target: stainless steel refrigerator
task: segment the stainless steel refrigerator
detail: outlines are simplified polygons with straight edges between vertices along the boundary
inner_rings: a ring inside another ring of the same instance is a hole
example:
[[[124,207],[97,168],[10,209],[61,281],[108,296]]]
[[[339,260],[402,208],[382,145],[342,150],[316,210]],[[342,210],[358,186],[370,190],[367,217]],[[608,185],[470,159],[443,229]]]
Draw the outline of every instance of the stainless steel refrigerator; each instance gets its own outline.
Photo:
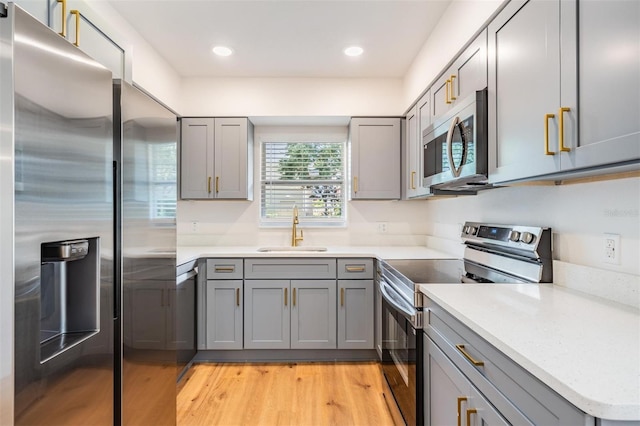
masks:
[[[113,84],[111,72],[10,2],[5,10],[0,3],[0,161],[1,191],[0,217],[1,233],[0,252],[10,259],[0,261],[0,296],[14,299],[12,319],[0,318],[14,333],[1,333],[0,338],[14,348],[12,358],[3,346],[1,356],[14,364],[0,368],[1,420],[5,423],[11,410],[14,424],[50,425],[175,424],[176,347],[172,339],[175,321],[175,222],[176,116],[135,91],[130,97]],[[154,341],[160,328],[163,339]]]

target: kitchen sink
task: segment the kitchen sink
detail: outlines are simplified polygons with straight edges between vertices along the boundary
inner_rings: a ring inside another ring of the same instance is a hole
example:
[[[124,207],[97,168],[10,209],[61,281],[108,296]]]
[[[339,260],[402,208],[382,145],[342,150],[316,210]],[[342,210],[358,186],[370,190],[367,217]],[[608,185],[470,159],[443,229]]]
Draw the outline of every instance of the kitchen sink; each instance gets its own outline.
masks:
[[[259,252],[323,252],[328,251],[326,247],[299,246],[295,247],[291,246],[276,246],[272,247],[263,247],[256,250]]]

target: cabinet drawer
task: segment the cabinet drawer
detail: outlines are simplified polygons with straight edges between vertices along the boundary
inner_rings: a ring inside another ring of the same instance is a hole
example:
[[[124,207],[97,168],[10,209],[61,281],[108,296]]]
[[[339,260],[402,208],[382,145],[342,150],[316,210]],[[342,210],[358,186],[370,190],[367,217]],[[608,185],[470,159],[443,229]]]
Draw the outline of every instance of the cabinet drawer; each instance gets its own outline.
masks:
[[[479,336],[431,300],[427,299],[426,307],[429,311],[426,333],[497,409],[508,420],[513,424],[521,424],[526,423],[522,417],[524,415],[528,421],[534,424],[555,425],[584,425],[587,415],[578,409]],[[480,361],[483,365],[475,365]]]
[[[373,259],[367,258],[361,258],[357,259],[337,259],[337,273],[339,279],[372,279],[374,274],[373,263]]]
[[[207,259],[206,264],[206,278],[215,280],[242,279],[243,277],[243,259],[223,259]]]
[[[245,278],[250,279],[275,279],[279,278],[286,279],[328,279],[336,277],[336,259],[332,258],[324,259],[311,259],[301,258],[291,259],[279,258],[275,259],[245,259]]]

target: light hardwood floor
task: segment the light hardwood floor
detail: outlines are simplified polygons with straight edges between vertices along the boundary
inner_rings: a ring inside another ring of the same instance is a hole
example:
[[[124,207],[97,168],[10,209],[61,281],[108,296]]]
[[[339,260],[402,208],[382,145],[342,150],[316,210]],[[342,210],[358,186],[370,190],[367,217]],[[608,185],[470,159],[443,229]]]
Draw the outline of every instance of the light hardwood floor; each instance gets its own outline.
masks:
[[[177,400],[177,426],[216,425],[230,426],[235,425],[352,425],[381,426],[398,424],[399,413],[384,381],[379,365],[372,363],[299,363],[277,364],[196,364],[181,382]]]

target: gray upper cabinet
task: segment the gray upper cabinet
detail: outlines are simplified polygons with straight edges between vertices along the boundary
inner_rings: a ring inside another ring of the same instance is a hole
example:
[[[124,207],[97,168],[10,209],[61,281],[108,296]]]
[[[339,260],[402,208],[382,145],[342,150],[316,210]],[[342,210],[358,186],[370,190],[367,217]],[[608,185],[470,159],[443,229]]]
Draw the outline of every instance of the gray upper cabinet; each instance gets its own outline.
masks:
[[[291,349],[336,349],[336,280],[291,280]]]
[[[401,118],[352,118],[350,125],[351,168],[352,177],[351,188],[351,199],[400,199],[401,193],[401,174],[400,170],[401,150]]]
[[[182,118],[181,123],[181,199],[244,199],[251,200],[253,196],[253,126],[247,118]]]
[[[454,61],[454,62],[434,84],[431,88],[431,102],[432,120],[442,115],[455,105],[457,101],[462,100],[471,95],[475,91],[484,89],[487,85],[487,33],[485,29]]]
[[[489,78],[489,176],[489,181],[498,182],[551,173],[560,170],[560,156],[558,152],[558,110],[561,106],[560,89],[560,12],[559,1],[518,1],[511,1],[489,26]],[[564,118],[567,126],[576,119],[573,109]],[[565,105],[571,108],[576,107],[573,103]]]
[[[49,0],[14,0],[15,4],[17,5],[37,19],[45,25],[49,26]],[[60,22],[63,19],[61,15],[61,7],[57,15]]]
[[[570,131],[576,127],[571,115],[565,117],[566,126],[565,135],[565,144],[571,151],[561,153],[562,169],[570,169],[597,166],[640,159],[640,1],[611,0],[606,2],[592,1],[578,1],[577,18],[577,30],[575,26],[575,9],[565,12],[565,3],[562,4],[562,87],[567,87],[568,94],[562,93],[562,106],[567,105],[575,98],[572,89],[578,88],[578,125],[577,140]],[[577,45],[579,55],[564,55]],[[577,34],[577,42],[568,36]],[[563,72],[576,70],[576,60],[578,72]]]
[[[112,30],[89,6],[85,0],[66,0],[65,2],[53,0],[19,0],[15,3],[54,31],[60,34],[80,49],[112,72],[114,78],[125,79],[125,52],[122,41],[117,41]]]
[[[636,160],[640,159],[640,78],[639,3],[620,1],[605,2],[512,0],[488,27],[489,81],[489,180],[495,183],[534,178],[588,168],[604,166]],[[614,54],[621,45],[619,40],[625,40],[624,54]]]
[[[409,112],[405,119],[406,135],[404,141],[405,145],[404,154],[404,166],[405,173],[404,198],[408,199],[421,197],[430,194],[429,188],[422,186],[423,168],[423,149],[422,136],[424,131],[431,124],[431,110],[430,105],[431,92],[427,91],[418,101]]]
[[[244,349],[290,349],[290,309],[289,280],[245,280],[244,285],[245,294],[244,317]]]
[[[339,293],[338,308],[338,349],[374,349],[374,284],[372,279],[368,280],[338,280]]]

